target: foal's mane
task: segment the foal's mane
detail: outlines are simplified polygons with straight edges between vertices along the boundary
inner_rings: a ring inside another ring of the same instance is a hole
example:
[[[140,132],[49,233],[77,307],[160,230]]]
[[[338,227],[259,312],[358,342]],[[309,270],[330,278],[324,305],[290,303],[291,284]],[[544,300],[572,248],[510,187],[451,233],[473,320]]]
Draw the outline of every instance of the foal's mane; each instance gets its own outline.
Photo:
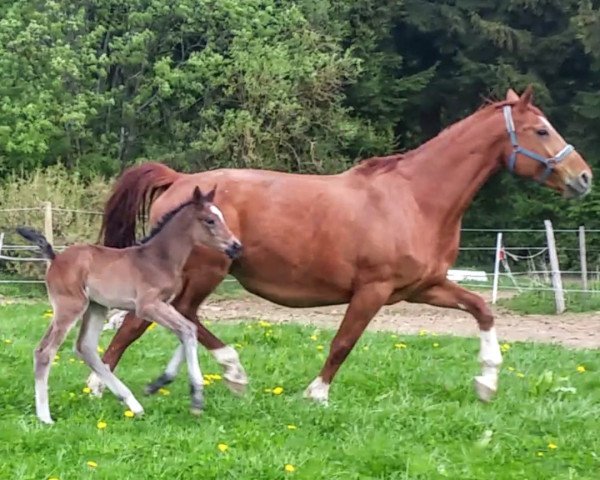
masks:
[[[160,219],[147,236],[141,239],[138,243],[139,246],[146,243],[159,234],[168,222],[178,213],[187,206],[191,205],[194,202],[193,199],[184,202],[167,213]]]
[[[372,157],[361,161],[350,169],[362,175],[368,176],[377,173],[385,173],[393,170],[399,161],[410,158],[428,147],[431,142],[446,136],[452,133],[456,133],[462,130],[472,119],[474,115],[484,111],[491,112],[508,105],[513,106],[517,101],[495,100],[485,97],[483,103],[476,109],[474,113],[449,125],[443,129],[434,137],[412,150],[401,153],[377,157]],[[531,104],[527,104],[527,108],[537,115],[544,116],[543,112]]]

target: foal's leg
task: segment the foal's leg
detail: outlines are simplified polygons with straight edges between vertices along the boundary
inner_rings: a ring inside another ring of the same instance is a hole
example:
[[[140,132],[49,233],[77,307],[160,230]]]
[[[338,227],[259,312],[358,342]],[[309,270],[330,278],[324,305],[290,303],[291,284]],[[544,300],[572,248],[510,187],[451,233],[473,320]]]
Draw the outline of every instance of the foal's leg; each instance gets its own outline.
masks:
[[[75,351],[88,365],[98,377],[100,381],[107,385],[108,387],[118,399],[124,401],[127,406],[134,414],[139,415],[143,414],[143,407],[137,400],[129,388],[121,382],[101,360],[98,354],[97,349],[103,326],[103,321],[107,312],[106,308],[95,303],[91,303],[83,316],[82,324],[79,336],[76,342]]]
[[[199,306],[224,278],[226,270],[215,268],[210,270],[210,275],[204,270],[195,270],[187,273],[191,278],[185,285],[181,293],[172,303],[173,307],[190,321],[196,324],[198,341],[211,353],[223,370],[223,374],[227,387],[234,393],[239,394],[244,392],[248,383],[248,379],[245,371],[240,362],[238,352],[232,347],[225,344],[202,324],[197,317],[197,313]],[[163,374],[146,387],[146,393],[152,394],[173,381],[184,358],[183,345],[179,345],[176,349]]]
[[[489,308],[480,296],[465,289],[447,280],[446,281],[423,292],[412,298],[406,300],[410,302],[421,303],[467,311],[473,315],[477,321],[480,331],[480,350],[478,358],[482,369],[481,375],[474,377],[474,386],[479,399],[486,402],[491,400],[498,387],[498,372],[503,360],[495,329],[493,316]]]
[[[136,314],[141,317],[153,320],[157,323],[173,331],[179,338],[183,346],[187,363],[190,384],[191,396],[191,412],[195,414],[201,413],[203,406],[203,379],[198,360],[197,352],[196,327],[194,323],[190,322],[178,312],[170,305],[166,303],[158,301],[153,301],[150,303],[141,302],[137,309]]]
[[[372,319],[387,300],[392,292],[392,288],[386,284],[378,284],[365,285],[355,292],[350,302],[341,325],[331,343],[328,357],[318,377],[314,379],[304,392],[304,396],[324,404],[328,402],[329,387],[336,373]]]
[[[104,355],[101,361],[113,372],[126,349],[145,332],[151,323],[136,316],[133,312],[128,312],[125,316],[122,324],[108,346]],[[87,385],[95,396],[101,397],[105,386],[96,373],[92,372],[89,376],[87,381]]]
[[[68,333],[87,306],[87,302],[86,298],[76,299],[67,298],[64,300],[53,299],[54,314],[52,322],[34,352],[35,390],[36,412],[38,418],[43,422],[49,424],[54,423],[51,417],[50,413],[48,397],[48,381],[52,359],[53,359]]]

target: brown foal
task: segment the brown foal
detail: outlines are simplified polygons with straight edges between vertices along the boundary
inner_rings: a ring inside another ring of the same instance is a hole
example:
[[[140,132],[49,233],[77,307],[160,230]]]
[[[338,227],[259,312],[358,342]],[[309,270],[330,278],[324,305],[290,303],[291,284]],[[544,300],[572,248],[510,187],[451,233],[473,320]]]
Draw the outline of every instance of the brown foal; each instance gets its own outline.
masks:
[[[446,279],[448,270],[457,259],[462,216],[481,187],[494,174],[504,168],[522,177],[534,179],[568,197],[582,197],[591,190],[592,170],[532,103],[532,93],[529,87],[520,97],[511,89],[504,100],[484,106],[416,149],[405,154],[370,159],[338,175],[303,175],[251,169],[221,169],[194,174],[180,174],[161,164],[151,163],[129,169],[120,177],[104,210],[104,244],[123,248],[135,241],[136,221],[150,204],[150,223],[176,205],[191,186],[219,183],[218,203],[232,229],[244,243],[244,256],[233,262],[221,254],[199,247],[193,250],[184,270],[184,288],[172,305],[198,327],[198,340],[214,355],[231,389],[242,388],[248,382],[236,352],[197,321],[197,308],[229,272],[236,277],[246,290],[283,306],[300,307],[349,304],[321,372],[305,390],[305,396],[326,403],[332,379],[380,307],[404,300],[463,310],[473,315],[479,325],[481,373],[473,381],[478,397],[487,402],[497,390],[498,373],[502,360],[491,311],[481,297]],[[150,323],[139,317],[129,313],[102,358],[113,370],[125,349],[143,333]],[[177,352],[165,373],[152,388],[174,377],[174,365],[181,361]],[[93,376],[87,383],[99,394],[103,385]]]
[[[99,358],[97,348],[107,309],[116,308],[133,312],[139,317],[159,324],[174,332],[181,341],[183,356],[187,362],[191,392],[191,411],[198,414],[203,407],[203,380],[197,357],[196,327],[169,304],[182,287],[182,270],[194,246],[199,244],[224,253],[233,260],[241,253],[241,244],[228,228],[219,209],[212,203],[215,193],[214,189],[205,196],[195,186],[192,198],[169,212],[141,244],[124,249],[92,245],[74,245],[57,255],[42,234],[27,228],[17,228],[18,233],[26,239],[36,244],[50,262],[46,274],[46,282],[49,298],[53,308],[53,320],[34,353],[36,411],[38,418],[45,423],[52,424],[48,399],[48,379],[52,359],[77,319],[82,318],[81,326],[74,350],[119,399],[123,401],[135,415],[143,414],[143,408],[131,392]]]

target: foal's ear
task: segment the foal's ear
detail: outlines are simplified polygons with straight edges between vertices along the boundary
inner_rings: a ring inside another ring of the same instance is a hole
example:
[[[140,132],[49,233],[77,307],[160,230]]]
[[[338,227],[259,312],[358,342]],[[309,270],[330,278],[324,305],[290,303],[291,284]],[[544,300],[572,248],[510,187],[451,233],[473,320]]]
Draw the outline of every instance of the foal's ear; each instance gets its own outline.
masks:
[[[208,192],[208,193],[204,198],[205,201],[213,203],[214,199],[216,193],[217,185],[215,185],[212,190]]]
[[[195,186],[192,197],[193,202],[197,204],[202,204],[204,201],[204,197],[199,187]]]
[[[511,88],[509,88],[506,95],[506,101],[511,102],[518,102],[520,99],[517,93]]]

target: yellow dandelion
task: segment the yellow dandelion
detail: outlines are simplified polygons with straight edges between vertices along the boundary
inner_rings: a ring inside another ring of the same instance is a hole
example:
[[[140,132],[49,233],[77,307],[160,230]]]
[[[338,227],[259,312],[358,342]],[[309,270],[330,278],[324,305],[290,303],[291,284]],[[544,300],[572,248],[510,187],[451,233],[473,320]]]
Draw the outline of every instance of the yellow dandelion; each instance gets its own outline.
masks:
[[[82,389],[83,393],[85,393],[87,394],[91,393],[91,389],[89,387],[85,387]]]
[[[97,352],[100,353],[104,353],[105,350],[102,347],[98,346],[97,348]]]
[[[577,371],[577,372],[582,373],[584,373],[586,370],[585,366],[581,365],[580,365],[576,367]]]
[[[319,351],[322,351],[324,349],[323,345],[319,345],[315,348]]]
[[[101,430],[106,428],[107,427],[107,423],[103,421],[98,421],[97,426],[97,428]]]
[[[58,361],[60,358],[60,357],[57,353],[54,358],[54,361]]]
[[[168,389],[164,388],[159,388],[158,393],[164,396],[168,396],[170,393],[170,391]]]
[[[551,442],[549,443],[548,444],[548,448],[553,450],[558,448],[558,447],[555,443]]]
[[[293,465],[289,464],[286,464],[284,467],[285,472],[289,473],[293,473],[296,469]]]
[[[525,376],[522,372],[518,372],[517,371],[516,376],[520,378],[524,378]]]
[[[51,311],[46,311],[43,315],[44,318],[52,318],[53,316],[53,312]]]
[[[314,341],[317,341],[318,340],[318,336],[314,334],[310,336],[310,339]]]
[[[419,336],[424,336],[428,334],[429,332],[427,330],[423,329],[419,331]]]
[[[205,378],[209,380],[217,381],[222,379],[222,376],[219,374],[207,374],[206,373]]]
[[[297,426],[292,424],[288,424],[290,425],[287,425],[287,429],[290,430],[296,430],[297,428]]]
[[[69,358],[69,362],[72,363],[76,362],[75,361],[75,359],[73,358]]]
[[[148,328],[147,330],[149,331],[155,329],[157,325],[155,322],[152,322]]]
[[[513,371],[515,371],[515,368],[511,366],[510,367],[509,365],[508,370],[512,372]]]
[[[439,343],[435,342],[434,344],[433,342],[433,347],[435,348],[439,347]]]
[[[124,412],[124,416],[128,418],[132,418],[136,415],[131,410],[127,410]]]
[[[98,466],[96,462],[94,461],[87,461],[87,466],[89,466],[91,468],[96,468]]]
[[[505,353],[506,352],[511,348],[510,344],[506,343],[503,343],[500,348],[501,348],[501,351]]]
[[[239,343],[235,343],[234,346],[239,349],[243,347],[243,345]]]
[[[227,444],[221,443],[217,445],[218,450],[219,450],[224,453],[225,452],[229,449],[229,446]]]
[[[203,385],[206,386],[211,385],[213,382],[211,380],[204,378],[203,381]]]
[[[12,340],[10,339],[6,339],[5,338],[4,343],[10,345],[8,344],[12,344]]]
[[[265,328],[269,328],[271,327],[271,323],[261,320],[258,323],[259,326]]]
[[[539,457],[543,457],[544,456],[544,452],[540,451],[539,451],[535,454]]]
[[[393,346],[397,349],[403,349],[407,348],[407,345],[404,343],[397,343]]]
[[[282,387],[278,386],[273,389],[272,392],[275,395],[279,395],[283,393],[284,389]]]

